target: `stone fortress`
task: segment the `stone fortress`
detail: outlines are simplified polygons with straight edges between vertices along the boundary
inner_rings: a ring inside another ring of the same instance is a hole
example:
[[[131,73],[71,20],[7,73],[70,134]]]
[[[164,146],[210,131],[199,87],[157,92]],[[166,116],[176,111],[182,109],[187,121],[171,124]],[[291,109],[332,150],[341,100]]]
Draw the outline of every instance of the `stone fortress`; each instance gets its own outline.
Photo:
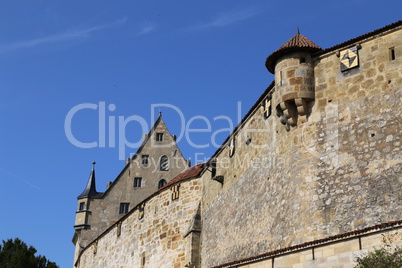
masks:
[[[392,237],[402,226],[402,117],[402,20],[324,50],[299,32],[266,58],[266,68],[276,77],[208,162],[189,167],[176,144],[175,137],[170,134],[160,116],[136,153],[104,193],[97,193],[95,186],[95,170],[91,172],[87,186],[78,199],[74,237],[75,251],[74,266],[82,268],[91,267],[247,267],[251,268],[354,267],[356,257],[382,245],[384,236]],[[394,239],[394,243],[402,245],[402,240]]]

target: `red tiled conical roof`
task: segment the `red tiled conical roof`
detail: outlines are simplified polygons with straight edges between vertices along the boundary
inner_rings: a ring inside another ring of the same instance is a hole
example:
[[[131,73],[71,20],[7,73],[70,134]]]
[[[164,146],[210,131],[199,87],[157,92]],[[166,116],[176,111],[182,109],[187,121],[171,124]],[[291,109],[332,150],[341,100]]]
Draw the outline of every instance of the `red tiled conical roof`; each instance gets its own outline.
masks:
[[[317,45],[306,37],[299,33],[298,33],[295,35],[281,46],[281,47],[270,55],[267,59],[265,64],[268,70],[272,73],[274,73],[274,69],[276,62],[278,58],[286,53],[292,52],[295,51],[306,51],[315,52],[323,50]]]

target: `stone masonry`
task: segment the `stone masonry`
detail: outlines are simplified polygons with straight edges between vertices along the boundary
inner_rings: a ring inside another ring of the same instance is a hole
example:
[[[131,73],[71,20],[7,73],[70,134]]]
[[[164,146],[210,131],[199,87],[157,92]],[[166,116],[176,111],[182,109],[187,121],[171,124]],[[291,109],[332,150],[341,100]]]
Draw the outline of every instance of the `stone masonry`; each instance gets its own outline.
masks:
[[[212,158],[216,161],[216,175],[224,178],[223,185],[211,179],[211,172],[205,172],[202,178],[204,187],[202,203],[202,267],[210,267],[342,233],[382,223],[401,219],[402,207],[401,181],[402,153],[401,149],[402,125],[400,104],[402,97],[402,29],[400,24],[396,28],[385,30],[379,34],[358,40],[359,67],[342,72],[337,51],[356,45],[352,42],[312,55],[311,63],[314,67],[314,101],[306,121],[284,128],[280,119],[273,114],[267,118],[263,115],[266,109],[264,99],[271,99],[271,107],[277,107],[281,92],[276,89],[278,82],[270,87],[250,111],[248,116]],[[235,154],[230,158],[230,139],[235,139]],[[390,58],[390,48],[398,55],[395,59]],[[287,72],[286,75],[296,76],[296,72]],[[289,60],[295,65],[298,61],[293,58]]]
[[[123,218],[109,217],[83,248],[79,248],[79,240],[76,235],[76,267],[84,268],[91,267],[201,267],[296,268],[315,267],[320,268],[353,267],[356,257],[382,245],[384,238],[399,234],[393,245],[402,245],[401,229],[402,225],[402,108],[402,20],[325,50],[298,33],[267,58],[266,68],[275,75],[275,79],[207,163],[199,164],[174,177],[167,178],[168,184],[154,193],[142,197]],[[106,213],[111,207],[107,200],[102,201],[92,198],[98,208]],[[121,173],[136,176],[129,164]],[[158,182],[159,175],[152,180]]]
[[[156,195],[149,198],[109,228],[83,250],[74,266],[79,267],[109,268],[132,267],[167,267],[178,268],[197,260],[199,253],[191,250],[193,243],[198,247],[199,242],[196,238],[198,233],[194,228],[194,223],[198,210],[202,191],[199,179],[195,178],[177,183],[164,188]],[[177,199],[172,200],[172,191],[177,185],[179,190]]]

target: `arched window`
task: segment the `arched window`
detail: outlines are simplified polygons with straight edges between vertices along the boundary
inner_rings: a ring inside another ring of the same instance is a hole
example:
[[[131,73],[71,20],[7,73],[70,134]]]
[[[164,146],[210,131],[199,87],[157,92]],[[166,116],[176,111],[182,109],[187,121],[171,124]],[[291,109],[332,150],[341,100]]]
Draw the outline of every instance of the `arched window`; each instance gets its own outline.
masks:
[[[165,155],[161,157],[160,162],[160,170],[163,171],[167,171],[169,168],[169,161],[167,156]]]
[[[160,179],[162,180],[159,180],[158,185],[158,189],[159,189],[166,185],[167,183],[164,179]]]

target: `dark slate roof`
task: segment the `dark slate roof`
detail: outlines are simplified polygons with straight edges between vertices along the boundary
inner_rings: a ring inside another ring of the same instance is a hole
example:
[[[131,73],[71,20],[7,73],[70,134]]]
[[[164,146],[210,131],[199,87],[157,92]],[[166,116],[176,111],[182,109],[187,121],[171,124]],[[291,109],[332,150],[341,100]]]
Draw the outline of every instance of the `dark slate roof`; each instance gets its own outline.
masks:
[[[84,191],[77,197],[78,199],[82,198],[93,197],[99,197],[103,194],[96,191],[95,171],[94,167],[94,163],[93,162],[93,167],[89,177],[87,185]]]
[[[274,69],[277,59],[281,56],[287,53],[295,51],[308,51],[314,53],[322,50],[322,48],[317,45],[306,37],[299,33],[295,35],[281,46],[279,49],[274,52],[266,59],[266,63],[265,64],[267,69],[272,73],[274,73]]]

